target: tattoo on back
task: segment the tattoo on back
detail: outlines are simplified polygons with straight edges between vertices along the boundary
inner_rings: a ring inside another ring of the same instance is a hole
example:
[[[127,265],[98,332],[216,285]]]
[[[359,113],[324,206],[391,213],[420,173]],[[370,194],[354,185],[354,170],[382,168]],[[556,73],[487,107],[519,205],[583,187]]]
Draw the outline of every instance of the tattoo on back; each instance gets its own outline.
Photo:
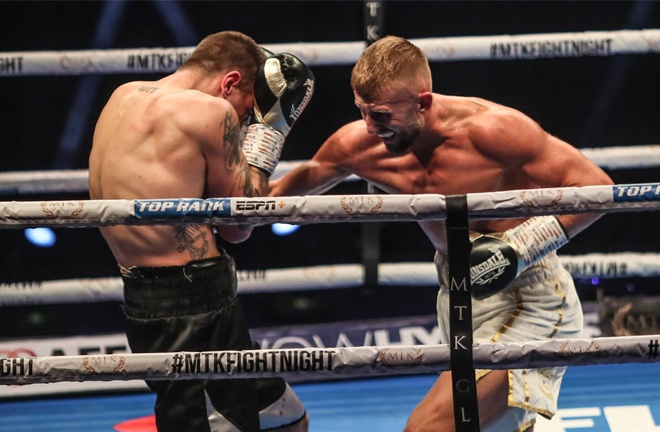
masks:
[[[153,93],[157,90],[160,90],[160,88],[151,86],[143,86],[138,89],[139,92],[152,93]]]
[[[175,238],[178,243],[177,250],[180,254],[187,250],[190,255],[191,259],[201,259],[206,257],[208,252],[209,246],[207,236],[208,232],[205,230],[203,225],[191,224],[184,225],[179,225],[175,227],[176,231]]]

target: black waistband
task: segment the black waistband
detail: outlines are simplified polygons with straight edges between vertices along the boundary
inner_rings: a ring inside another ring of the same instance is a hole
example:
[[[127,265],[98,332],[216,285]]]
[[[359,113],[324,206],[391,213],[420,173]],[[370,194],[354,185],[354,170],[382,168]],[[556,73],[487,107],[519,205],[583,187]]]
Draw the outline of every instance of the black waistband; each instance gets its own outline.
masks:
[[[121,268],[121,272],[123,277],[131,279],[149,279],[168,278],[180,276],[186,278],[191,275],[207,269],[224,265],[231,261],[231,257],[224,253],[223,255],[200,260],[191,261],[185,265],[177,266],[153,267],[139,267]]]
[[[128,316],[140,318],[181,315],[206,312],[220,308],[228,299],[235,298],[237,285],[235,266],[233,259],[227,255],[194,261],[182,266],[156,267],[133,267],[122,275],[124,286],[124,309]]]

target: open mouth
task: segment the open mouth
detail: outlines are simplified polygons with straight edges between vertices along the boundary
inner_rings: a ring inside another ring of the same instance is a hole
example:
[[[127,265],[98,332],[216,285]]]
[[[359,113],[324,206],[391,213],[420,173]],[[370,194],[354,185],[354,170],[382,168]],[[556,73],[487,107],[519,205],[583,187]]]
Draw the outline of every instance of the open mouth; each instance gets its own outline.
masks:
[[[393,131],[384,131],[386,132],[382,132],[378,133],[378,136],[383,139],[389,139],[393,138],[395,134],[394,133]]]

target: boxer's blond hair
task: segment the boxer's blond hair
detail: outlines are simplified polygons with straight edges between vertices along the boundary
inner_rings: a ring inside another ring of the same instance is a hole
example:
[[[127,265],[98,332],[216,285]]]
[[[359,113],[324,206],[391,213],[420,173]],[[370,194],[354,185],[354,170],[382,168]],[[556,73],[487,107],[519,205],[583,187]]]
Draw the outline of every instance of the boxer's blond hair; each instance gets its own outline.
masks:
[[[351,88],[363,99],[368,102],[375,100],[380,93],[387,89],[405,87],[415,94],[425,91],[432,91],[432,79],[427,57],[420,48],[404,38],[393,36],[387,36],[375,42],[364,51],[353,68],[351,76]]]

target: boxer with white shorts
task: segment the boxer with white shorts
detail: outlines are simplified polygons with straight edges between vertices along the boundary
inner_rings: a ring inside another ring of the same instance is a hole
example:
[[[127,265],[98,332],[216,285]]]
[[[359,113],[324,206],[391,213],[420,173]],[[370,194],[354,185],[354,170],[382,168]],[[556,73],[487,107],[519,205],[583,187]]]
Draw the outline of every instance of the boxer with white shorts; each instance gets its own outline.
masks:
[[[405,38],[387,36],[371,44],[361,55],[352,71],[351,80],[355,103],[363,118],[342,126],[326,140],[311,160],[270,183],[270,196],[324,193],[354,173],[387,193],[461,195],[470,193],[612,184],[612,179],[574,147],[544,130],[539,124],[518,110],[482,98],[445,95],[433,92],[431,70],[424,52]],[[516,341],[578,335],[581,323],[579,304],[569,277],[558,265],[553,252],[599,218],[596,214],[568,214],[555,217],[485,220],[469,221],[470,230],[479,234],[472,239],[473,251],[469,258],[477,340]],[[531,431],[536,413],[552,416],[562,371],[515,371],[494,370],[480,377],[477,383],[478,410],[481,426],[503,432]],[[405,432],[455,430],[451,372],[442,373],[433,387],[412,413]],[[439,255],[449,254],[444,220],[423,220],[419,224]],[[445,290],[440,291],[438,312],[443,330],[448,332]],[[517,409],[521,413],[511,422],[503,415]],[[539,386],[527,398],[524,383]],[[553,399],[546,401],[542,389]]]
[[[473,343],[508,342],[580,338],[583,328],[582,308],[571,276],[561,265],[554,251],[528,268],[504,289],[483,300],[472,300]],[[485,428],[483,432],[525,430],[533,425],[537,413],[549,419],[555,414],[560,387],[566,367],[547,367],[549,368],[508,370],[508,407],[503,415],[494,423]],[[437,253],[435,259],[440,287],[437,299],[438,323],[441,330],[441,343],[449,344],[449,300],[448,267],[446,257]],[[477,381],[487,375],[491,370],[477,370]]]

